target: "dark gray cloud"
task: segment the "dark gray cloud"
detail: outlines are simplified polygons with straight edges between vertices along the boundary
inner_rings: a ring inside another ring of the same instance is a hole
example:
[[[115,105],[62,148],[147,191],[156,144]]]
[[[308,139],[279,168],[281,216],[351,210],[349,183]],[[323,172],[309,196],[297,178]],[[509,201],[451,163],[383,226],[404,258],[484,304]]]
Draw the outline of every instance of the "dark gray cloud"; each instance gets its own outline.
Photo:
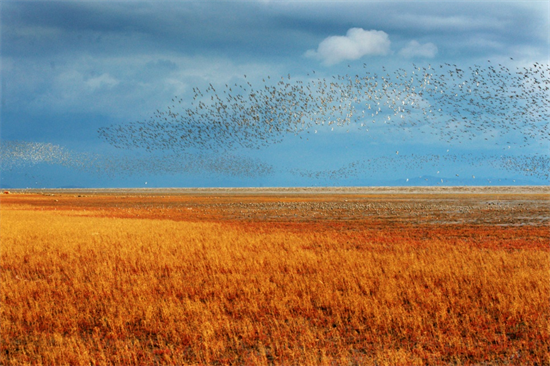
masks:
[[[221,54],[233,57],[277,57],[302,54],[328,36],[342,34],[352,27],[381,30],[389,34],[392,39],[407,42],[413,39],[430,40],[443,50],[466,46],[464,40],[484,39],[486,43],[478,42],[479,47],[487,47],[487,41],[506,45],[538,46],[547,41],[548,21],[546,3],[503,3],[496,7],[494,3],[478,3],[450,2],[440,3],[404,2],[321,3],[315,2],[279,3],[233,2],[123,2],[11,2],[3,4],[2,20],[3,53],[7,56],[31,57],[83,52],[94,54],[133,54],[156,52],[172,52],[189,55],[204,54]]]
[[[8,3],[3,12],[5,55],[28,57],[84,52],[95,54],[135,54],[157,52],[173,52],[186,55],[207,54],[221,54],[229,56],[279,56],[293,49],[299,54],[303,47],[296,38],[295,25],[271,14],[269,10],[256,4],[242,3],[180,2],[146,3],[116,3],[45,2],[41,3]]]

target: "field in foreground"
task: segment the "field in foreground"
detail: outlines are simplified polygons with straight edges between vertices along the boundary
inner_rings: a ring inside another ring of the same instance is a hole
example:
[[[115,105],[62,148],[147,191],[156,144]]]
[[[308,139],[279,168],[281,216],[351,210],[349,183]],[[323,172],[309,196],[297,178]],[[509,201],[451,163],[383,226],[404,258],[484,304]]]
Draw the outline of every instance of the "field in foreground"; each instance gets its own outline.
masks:
[[[174,195],[51,193],[13,194],[1,196],[1,225],[0,364],[142,364],[376,364],[381,365],[450,364],[550,364],[549,282],[550,260],[549,196],[545,194],[291,194],[184,194]]]

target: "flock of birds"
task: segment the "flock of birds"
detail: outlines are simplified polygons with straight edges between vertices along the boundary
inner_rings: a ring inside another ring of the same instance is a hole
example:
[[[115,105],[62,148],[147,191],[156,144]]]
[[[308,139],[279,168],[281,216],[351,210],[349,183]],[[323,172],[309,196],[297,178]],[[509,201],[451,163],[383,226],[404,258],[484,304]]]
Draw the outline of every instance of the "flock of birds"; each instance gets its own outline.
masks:
[[[337,181],[343,177],[352,178],[359,178],[369,171],[388,172],[397,169],[404,171],[424,172],[429,175],[407,177],[401,183],[406,185],[410,180],[418,178],[432,184],[445,185],[451,179],[455,180],[464,179],[476,179],[475,174],[464,175],[457,173],[450,176],[447,171],[439,171],[445,167],[461,165],[466,166],[468,170],[482,170],[489,167],[526,177],[532,177],[546,181],[550,181],[550,156],[538,154],[528,155],[524,154],[516,155],[492,154],[483,153],[479,154],[468,153],[464,154],[456,154],[448,153],[443,155],[433,154],[402,154],[398,156],[385,156],[373,158],[356,160],[337,169],[314,170],[308,169],[291,169],[291,173],[298,176],[310,178],[326,182]],[[480,183],[494,183],[489,179],[485,182]]]
[[[211,84],[204,90],[193,88],[194,94],[190,101],[175,96],[166,110],[158,110],[147,120],[101,128],[98,135],[113,146],[124,150],[131,149],[140,153],[113,155],[77,153],[52,144],[15,141],[3,141],[0,146],[1,168],[7,169],[40,163],[55,164],[111,175],[121,174],[212,173],[244,177],[255,177],[276,174],[276,168],[257,159],[235,154],[238,149],[259,149],[283,141],[289,134],[308,139],[309,134],[361,130],[377,139],[382,135],[428,133],[449,144],[478,141],[484,144],[497,144],[507,151],[513,146],[523,147],[535,145],[547,146],[550,141],[550,67],[539,63],[511,70],[503,64],[493,65],[489,61],[486,67],[477,65],[461,68],[453,64],[418,66],[413,64],[409,70],[398,69],[391,73],[383,68],[381,73],[370,73],[364,63],[364,72],[318,78],[314,70],[304,78],[294,78],[289,74],[278,80],[267,76],[260,87],[254,87],[245,74],[242,82],[218,87]],[[343,178],[365,176],[368,172],[387,168],[430,169],[458,162],[473,166],[490,165],[496,168],[548,180],[550,168],[548,155],[475,154],[407,155],[397,151],[391,156],[358,160],[336,169],[315,170],[301,169],[286,169],[292,174],[303,177],[333,181]]]
[[[209,155],[178,153],[155,155],[109,155],[78,153],[54,144],[17,141],[6,141],[0,145],[0,169],[4,171],[43,164],[56,165],[107,176],[112,178],[120,175],[127,176],[149,174],[176,174],[180,173],[203,174],[221,174],[227,176],[249,178],[265,177],[284,172],[270,164],[265,163],[258,159],[233,154]],[[550,156],[538,154],[531,155],[475,154],[456,154],[448,153],[443,155],[433,154],[401,154],[356,160],[337,169],[327,169],[315,170],[303,168],[287,169],[291,175],[315,180],[328,185],[335,184],[344,178],[360,178],[365,176],[365,172],[385,173],[399,169],[403,171],[429,172],[433,177],[437,178],[435,183],[443,185],[448,182],[448,172],[440,173],[442,167],[461,165],[467,165],[469,169],[488,167],[528,177],[550,181]],[[402,182],[406,186],[409,178]],[[475,180],[475,174],[470,176]]]
[[[48,143],[40,143],[20,141],[3,141],[0,145],[0,167],[5,171],[25,166],[32,166],[41,163],[56,165],[70,166],[74,166],[74,164],[83,160],[80,156],[76,156],[74,153],[59,145]]]
[[[259,148],[282,141],[287,134],[315,133],[324,126],[335,128],[359,128],[367,131],[375,126],[385,126],[387,131],[393,129],[429,132],[448,142],[484,137],[486,141],[509,135],[508,146],[515,144],[526,146],[533,143],[547,143],[550,139],[550,105],[549,101],[550,73],[548,66],[538,63],[512,71],[504,65],[492,66],[489,61],[489,66],[483,67],[476,65],[463,69],[451,64],[421,67],[414,65],[411,70],[399,69],[392,73],[369,73],[302,80],[292,79],[290,74],[275,83],[269,75],[260,88],[255,88],[245,77],[242,84],[225,85],[219,91],[211,84],[203,91],[193,87],[194,94],[190,107],[185,107],[186,101],[176,96],[166,110],[159,110],[147,120],[99,129],[100,136],[114,146],[121,148],[142,148],[150,151],[157,150],[185,151],[193,149],[219,152],[242,148]],[[513,137],[521,136],[520,143]],[[377,128],[376,133],[385,132]]]
[[[173,174],[177,173],[208,174],[222,174],[227,176],[246,177],[266,176],[272,174],[274,170],[271,165],[263,163],[258,159],[231,154],[216,155],[208,154],[195,154],[177,153],[157,155],[145,154],[119,154],[79,153],[56,144],[21,141],[4,141],[0,146],[0,170],[6,171],[43,164],[55,165],[112,177],[119,175],[127,176],[145,174]]]

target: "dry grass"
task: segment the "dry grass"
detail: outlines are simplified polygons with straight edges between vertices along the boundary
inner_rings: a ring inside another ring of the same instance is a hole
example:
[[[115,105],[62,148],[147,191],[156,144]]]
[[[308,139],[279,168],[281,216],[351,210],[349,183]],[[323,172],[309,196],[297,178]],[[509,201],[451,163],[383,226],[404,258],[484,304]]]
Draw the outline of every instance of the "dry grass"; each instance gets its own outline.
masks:
[[[154,206],[148,198],[99,196],[78,198],[12,195],[3,199],[1,209],[1,364],[138,364],[142,365],[165,364],[370,364],[387,365],[456,364],[550,364],[549,271],[548,226],[499,226],[464,224],[441,225],[389,219],[319,220],[221,220],[226,205],[199,206],[211,197],[179,197],[180,202],[196,206]],[[273,202],[276,198],[248,197],[246,202]],[[187,208],[203,207],[200,215]]]

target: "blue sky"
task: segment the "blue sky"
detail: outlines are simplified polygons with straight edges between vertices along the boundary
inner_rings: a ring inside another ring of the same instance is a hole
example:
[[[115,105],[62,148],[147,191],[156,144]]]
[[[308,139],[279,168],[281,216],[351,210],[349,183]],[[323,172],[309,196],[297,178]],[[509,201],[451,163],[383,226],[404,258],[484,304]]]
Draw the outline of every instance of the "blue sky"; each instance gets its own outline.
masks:
[[[162,147],[150,137],[174,130],[165,116],[170,105],[179,116],[197,107],[195,88],[200,89],[208,109],[213,97],[230,95],[229,86],[245,85],[244,98],[272,87],[281,92],[280,79],[290,88],[340,79],[339,88],[351,79],[372,80],[375,89],[361,90],[363,99],[377,91],[405,106],[396,72],[404,69],[409,77],[416,68],[426,68],[435,78],[457,69],[476,70],[488,77],[494,67],[501,83],[503,66],[513,75],[538,65],[540,73],[529,72],[530,80],[544,86],[548,78],[550,6],[547,1],[409,1],[405,2],[335,1],[117,1],[2,1],[1,6],[1,124],[2,160],[0,184],[12,187],[128,187],[277,186],[465,184],[548,184],[548,90],[528,88],[534,101],[527,99],[497,107],[506,114],[498,116],[481,94],[425,121],[418,108],[395,123],[389,111],[382,111],[365,124],[359,117],[344,125],[327,123],[336,117],[328,105],[325,123],[274,136],[265,132],[258,134],[256,125],[236,126],[234,117],[221,121],[225,128],[204,127],[210,121],[185,119],[184,124],[195,131]],[[115,148],[113,140],[136,141],[126,136],[102,138],[101,131],[126,133],[141,120],[159,122],[133,147]],[[461,80],[449,77],[441,95],[455,94],[458,81],[472,79],[465,75]],[[531,106],[540,111],[526,122],[519,112]],[[462,117],[471,118],[472,105],[476,105],[476,121],[461,129]],[[365,99],[353,102],[357,114],[366,108]],[[426,98],[418,103],[432,103],[428,109],[440,110],[440,105]],[[215,148],[219,142],[238,142],[237,146]],[[196,143],[200,135],[207,140],[215,135],[209,144]],[[311,98],[319,98],[322,87],[317,87]],[[381,89],[385,79],[392,79],[389,88]],[[489,91],[496,96],[499,91],[495,83]],[[292,127],[301,123],[291,120]]]

